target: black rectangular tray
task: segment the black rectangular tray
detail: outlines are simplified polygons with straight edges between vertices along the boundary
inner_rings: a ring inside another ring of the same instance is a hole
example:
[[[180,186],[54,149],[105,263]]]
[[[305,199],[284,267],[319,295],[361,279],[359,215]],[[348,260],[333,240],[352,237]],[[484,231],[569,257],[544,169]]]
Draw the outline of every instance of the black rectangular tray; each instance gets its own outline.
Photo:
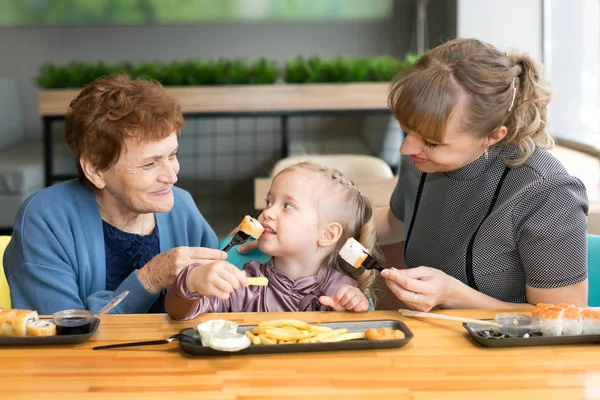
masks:
[[[180,349],[186,353],[197,356],[220,356],[254,354],[289,353],[300,352],[334,351],[347,350],[364,350],[398,348],[403,347],[415,336],[403,322],[395,320],[372,320],[370,321],[357,321],[322,323],[319,325],[337,329],[346,328],[350,332],[359,332],[371,328],[385,328],[401,330],[405,334],[405,339],[383,340],[354,340],[342,342],[324,343],[302,343],[292,344],[252,345],[240,351],[234,352],[225,352],[202,346],[197,329],[193,328],[184,329],[179,333],[184,336],[179,341]],[[238,332],[243,333],[252,329],[257,325],[238,326]]]
[[[485,336],[482,331],[491,330],[491,328],[480,325],[468,323],[463,323],[463,325],[475,341],[486,347],[500,348],[511,347],[524,347],[537,346],[560,345],[574,345],[596,343],[600,343],[600,335],[581,335],[559,336],[532,336],[528,338],[517,337],[513,338],[490,338]]]
[[[96,318],[93,318],[90,324],[90,332],[83,334],[64,335],[46,336],[13,337],[0,337],[0,346],[18,346],[41,345],[51,345],[74,344],[82,343],[90,339],[92,335],[96,332],[100,324],[100,319]],[[39,318],[42,319],[49,319],[47,318]]]

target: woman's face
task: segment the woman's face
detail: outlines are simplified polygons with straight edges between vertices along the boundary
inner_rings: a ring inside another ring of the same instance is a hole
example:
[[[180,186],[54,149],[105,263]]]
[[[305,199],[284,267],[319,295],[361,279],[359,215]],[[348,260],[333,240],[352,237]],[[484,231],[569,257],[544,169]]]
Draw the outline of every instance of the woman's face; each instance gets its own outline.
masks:
[[[105,186],[100,192],[103,205],[118,211],[123,215],[156,212],[167,212],[173,207],[174,201],[172,187],[177,181],[177,175],[179,171],[179,163],[177,158],[178,142],[177,133],[173,133],[165,139],[155,142],[142,142],[129,138],[125,140],[124,148],[117,163],[104,172],[102,176]]]
[[[424,138],[420,134],[409,129],[401,125],[402,130],[406,133],[405,137],[400,148],[400,154],[411,156],[416,167],[420,170],[427,173],[438,172],[447,172],[456,170],[478,159],[484,152],[488,145],[488,138],[484,137],[477,137],[475,133],[462,131],[460,128],[460,111],[453,113],[448,123],[446,132],[441,143],[436,143]]]

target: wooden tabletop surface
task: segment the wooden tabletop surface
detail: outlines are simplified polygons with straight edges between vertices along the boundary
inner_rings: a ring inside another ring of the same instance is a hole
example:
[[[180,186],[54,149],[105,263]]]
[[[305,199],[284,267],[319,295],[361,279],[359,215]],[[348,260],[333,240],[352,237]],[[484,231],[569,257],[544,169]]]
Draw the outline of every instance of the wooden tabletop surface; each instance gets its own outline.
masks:
[[[388,206],[394,188],[395,188],[398,178],[397,176],[391,178],[375,177],[356,179],[353,180],[358,189],[366,195],[374,203],[375,207],[383,207]],[[271,178],[254,178],[254,206],[256,210],[262,210],[265,205],[265,198],[269,190],[271,182]]]
[[[105,315],[97,332],[88,342],[76,345],[0,348],[0,390],[2,398],[121,399],[281,399],[285,398],[318,399],[328,398],[345,399],[361,398],[418,399],[561,399],[598,398],[600,394],[600,347],[596,345],[581,345],[494,349],[482,347],[471,339],[460,323],[447,321],[413,319],[401,316],[395,311],[376,311],[369,313],[301,313],[269,314],[255,313],[207,314],[193,321],[173,322],[165,315]],[[164,339],[184,328],[215,318],[226,318],[242,324],[255,324],[266,319],[293,318],[313,322],[384,319],[399,319],[405,322],[415,335],[403,349],[234,356],[205,358],[189,356],[179,351],[177,342],[165,345],[106,350],[92,350],[93,346],[131,341]],[[442,313],[475,318],[490,318],[501,310],[462,310]]]
[[[183,113],[225,113],[248,112],[287,112],[370,110],[379,111],[388,111],[387,101],[389,86],[388,82],[372,82],[370,83],[321,84],[295,84],[257,85],[202,86],[194,87],[165,87],[166,92],[178,100]],[[64,116],[68,110],[69,103],[79,94],[80,89],[55,89],[51,90],[40,90],[38,98],[38,112],[40,116]]]

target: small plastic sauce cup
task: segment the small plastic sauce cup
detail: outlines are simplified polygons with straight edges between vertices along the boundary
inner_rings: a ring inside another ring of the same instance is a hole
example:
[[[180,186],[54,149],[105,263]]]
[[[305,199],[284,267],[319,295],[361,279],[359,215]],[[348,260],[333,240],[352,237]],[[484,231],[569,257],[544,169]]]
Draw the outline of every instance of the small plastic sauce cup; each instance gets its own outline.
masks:
[[[92,320],[94,316],[91,312],[87,310],[70,309],[57,312],[53,314],[53,320],[56,326],[57,335],[67,335],[84,334],[89,333]]]
[[[497,328],[498,332],[507,335],[513,335],[518,337],[522,337],[526,334],[532,335],[530,334],[540,331],[539,319],[528,315],[513,313],[503,313],[495,316],[495,322],[501,324],[502,327]]]

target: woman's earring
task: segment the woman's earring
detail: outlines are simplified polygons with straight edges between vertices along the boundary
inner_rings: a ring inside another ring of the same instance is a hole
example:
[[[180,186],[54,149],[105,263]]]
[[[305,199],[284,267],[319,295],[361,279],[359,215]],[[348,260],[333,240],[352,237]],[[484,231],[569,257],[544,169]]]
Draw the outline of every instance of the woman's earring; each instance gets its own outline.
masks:
[[[483,155],[485,160],[487,161],[489,156],[488,152],[489,148],[490,147],[486,147],[486,148]]]

